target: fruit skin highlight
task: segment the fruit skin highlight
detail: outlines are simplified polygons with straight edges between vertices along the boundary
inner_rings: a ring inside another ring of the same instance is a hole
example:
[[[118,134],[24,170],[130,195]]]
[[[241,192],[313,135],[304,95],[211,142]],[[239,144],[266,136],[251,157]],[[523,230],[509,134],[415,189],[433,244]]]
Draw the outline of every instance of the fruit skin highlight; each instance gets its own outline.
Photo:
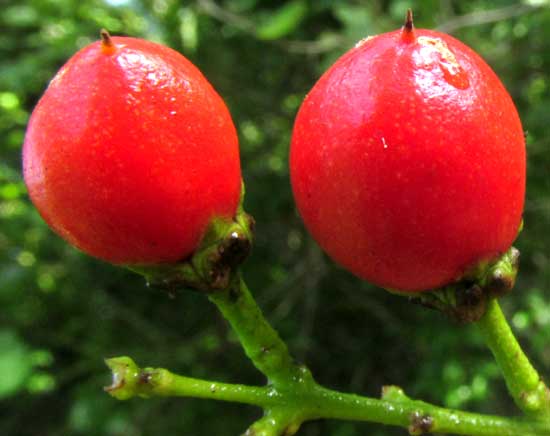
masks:
[[[31,199],[47,223],[67,241],[89,254],[116,264],[149,264],[177,262],[190,256],[196,248],[213,218],[233,218],[239,202],[241,183],[238,140],[235,128],[224,102],[197,68],[179,53],[161,45],[135,38],[111,37],[104,31],[103,39],[80,50],[58,72],[32,113],[23,147],[23,172]]]
[[[312,236],[335,261],[358,276],[386,289],[409,292],[429,290],[452,283],[477,264],[497,257],[508,249],[516,237],[521,223],[524,202],[526,163],[524,135],[519,117],[510,96],[491,68],[472,50],[451,36],[433,31],[413,28],[411,14],[401,30],[366,38],[345,54],[320,78],[303,102],[295,121],[290,154],[291,183],[299,212]]]

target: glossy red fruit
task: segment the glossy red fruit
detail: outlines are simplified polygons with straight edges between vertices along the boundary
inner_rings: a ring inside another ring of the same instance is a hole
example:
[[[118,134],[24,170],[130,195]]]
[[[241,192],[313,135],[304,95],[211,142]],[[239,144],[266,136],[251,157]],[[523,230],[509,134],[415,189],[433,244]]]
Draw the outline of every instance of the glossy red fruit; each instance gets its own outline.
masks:
[[[66,240],[89,254],[117,264],[147,264],[178,261],[190,255],[198,245],[211,219],[215,217],[234,217],[239,200],[241,181],[238,141],[235,128],[224,102],[196,67],[180,54],[166,47],[140,39],[104,36],[103,41],[91,44],[74,55],[55,76],[32,114],[26,135],[23,152],[24,177],[32,200],[47,223]]]
[[[459,279],[468,268],[481,261],[495,258],[508,249],[518,233],[523,209],[525,185],[525,147],[522,126],[511,98],[493,71],[475,52],[449,35],[427,30],[413,29],[411,16],[403,29],[365,39],[344,55],[322,76],[303,102],[295,122],[290,155],[291,182],[299,212],[312,235],[333,259],[357,275],[382,287],[404,291],[422,291],[442,286]]]

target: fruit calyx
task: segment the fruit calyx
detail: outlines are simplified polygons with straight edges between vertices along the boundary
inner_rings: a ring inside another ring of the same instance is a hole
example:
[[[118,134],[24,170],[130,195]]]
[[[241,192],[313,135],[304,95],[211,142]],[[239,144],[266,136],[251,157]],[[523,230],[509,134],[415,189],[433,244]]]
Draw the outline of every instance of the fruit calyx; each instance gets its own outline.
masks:
[[[237,268],[248,256],[252,248],[254,227],[255,223],[253,217],[245,212],[242,206],[244,198],[244,184],[242,185],[240,202],[235,217],[231,220],[224,218],[213,218],[204,237],[195,252],[188,258],[173,264],[143,265],[132,265],[127,268],[144,276],[149,287],[156,288],[167,292],[171,296],[175,296],[176,292],[183,289],[189,289],[207,293],[222,291],[229,288],[237,276]]]
[[[101,29],[100,31],[101,43],[101,49],[103,54],[109,55],[113,54],[115,50],[115,47],[110,34],[106,29]]]
[[[414,30],[413,14],[412,9],[409,8],[407,11],[405,21],[402,30],[401,39],[405,42],[413,42],[416,40],[416,36]]]
[[[502,297],[510,292],[514,286],[519,267],[520,251],[514,247],[512,247],[499,258],[491,262],[481,262],[464,274],[462,278],[456,282],[447,286],[419,294],[412,297],[408,294],[389,289],[390,292],[409,297],[411,302],[440,311],[456,321],[463,324],[477,321],[485,314],[489,300]]]

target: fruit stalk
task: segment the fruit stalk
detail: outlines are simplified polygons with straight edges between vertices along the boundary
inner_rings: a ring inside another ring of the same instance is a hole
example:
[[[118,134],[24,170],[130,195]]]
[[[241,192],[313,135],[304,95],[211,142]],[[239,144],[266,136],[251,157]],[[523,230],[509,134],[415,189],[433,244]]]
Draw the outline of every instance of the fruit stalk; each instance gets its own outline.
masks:
[[[488,305],[487,312],[477,323],[500,368],[510,393],[519,408],[528,415],[550,416],[550,391],[521,348],[505,318],[496,298],[492,299]]]
[[[227,291],[209,294],[210,300],[215,304],[237,334],[246,354],[257,368],[268,378],[269,382],[276,386],[285,386],[294,381],[299,381],[308,376],[300,366],[295,363],[289,352],[286,344],[264,317],[241,276],[237,274]]]

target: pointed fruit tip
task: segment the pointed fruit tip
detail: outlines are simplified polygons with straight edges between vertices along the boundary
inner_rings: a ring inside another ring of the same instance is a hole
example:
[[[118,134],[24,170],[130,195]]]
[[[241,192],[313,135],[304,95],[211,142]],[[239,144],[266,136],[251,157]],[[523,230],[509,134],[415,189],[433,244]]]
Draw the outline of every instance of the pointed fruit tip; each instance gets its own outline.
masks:
[[[411,8],[409,8],[406,13],[406,17],[404,25],[404,29],[408,31],[412,31],[414,27],[413,20],[413,13]]]
[[[410,42],[414,41],[416,39],[414,30],[413,15],[412,9],[408,8],[406,15],[406,18],[402,29],[401,38],[403,41]]]
[[[110,34],[106,29],[101,29],[100,31],[101,43],[101,48],[103,53],[106,54],[111,54],[115,51],[115,47]]]

